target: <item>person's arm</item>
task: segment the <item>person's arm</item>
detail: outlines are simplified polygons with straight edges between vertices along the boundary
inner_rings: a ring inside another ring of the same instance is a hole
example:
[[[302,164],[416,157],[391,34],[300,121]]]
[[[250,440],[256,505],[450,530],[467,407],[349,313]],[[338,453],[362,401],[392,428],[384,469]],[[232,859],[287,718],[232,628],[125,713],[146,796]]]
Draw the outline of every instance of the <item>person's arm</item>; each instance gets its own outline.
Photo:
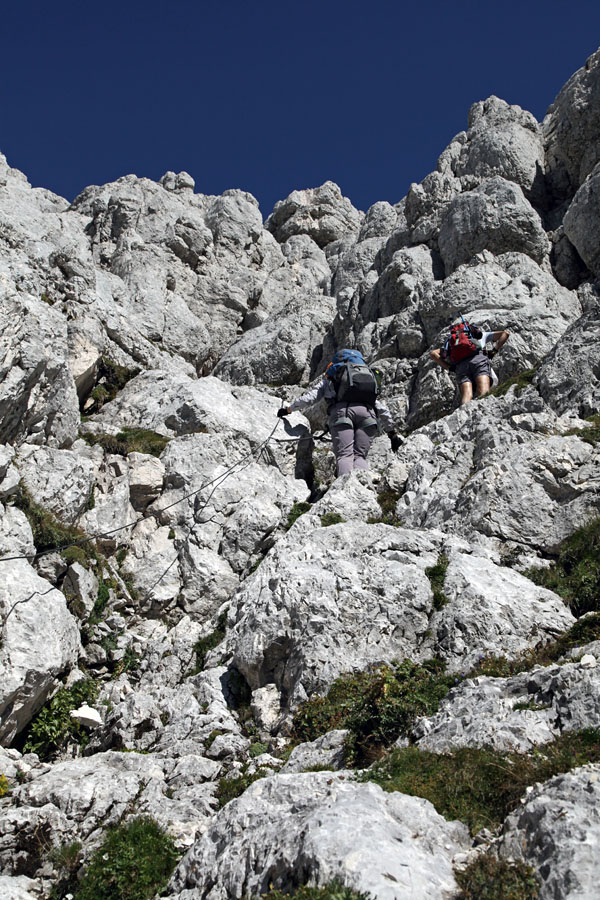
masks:
[[[281,407],[277,414],[280,417],[291,414],[294,411],[298,411],[316,403],[322,398],[325,391],[326,383],[325,377],[318,386],[312,388],[300,397],[293,401],[289,405]]]
[[[430,356],[434,361],[437,364],[444,368],[448,371],[451,371],[451,367],[449,363],[442,359],[441,354],[441,347],[430,352]]]
[[[508,331],[503,330],[491,333],[490,337],[493,342],[495,342],[495,346],[492,350],[488,352],[488,357],[493,358],[506,342],[510,336]]]
[[[393,419],[387,406],[380,400],[376,400],[375,405],[375,412],[390,440],[392,450],[396,452],[399,448],[401,444],[401,440],[397,433]]]

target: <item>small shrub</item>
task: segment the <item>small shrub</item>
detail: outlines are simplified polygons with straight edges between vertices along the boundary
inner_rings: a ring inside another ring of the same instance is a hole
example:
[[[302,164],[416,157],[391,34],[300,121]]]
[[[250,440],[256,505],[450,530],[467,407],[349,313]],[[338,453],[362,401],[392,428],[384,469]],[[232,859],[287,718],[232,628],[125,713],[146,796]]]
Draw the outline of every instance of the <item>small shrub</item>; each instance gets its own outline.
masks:
[[[382,523],[397,526],[401,523],[396,514],[396,506],[400,498],[401,494],[391,489],[388,489],[377,493],[377,500],[381,509],[381,515],[376,518],[370,518],[366,521],[370,524]]]
[[[561,544],[555,564],[549,569],[531,569],[525,575],[537,584],[550,589],[561,595],[571,608],[574,615],[578,618],[587,612],[596,611],[600,612],[600,517],[582,526]]]
[[[533,869],[520,861],[510,861],[498,858],[491,851],[480,855],[462,871],[455,871],[456,880],[461,890],[456,900],[536,900],[539,896],[539,886]]]
[[[90,396],[92,403],[86,402],[86,414],[91,415],[99,411],[105,403],[110,402],[127,383],[140,372],[139,368],[131,370],[115,363],[103,356],[99,365],[97,374],[98,382],[92,390]]]
[[[334,512],[329,512],[324,514],[320,516],[321,525],[324,527],[332,526],[333,525],[342,523],[345,521],[342,516],[338,513]]]
[[[271,773],[266,769],[260,768],[252,774],[249,775],[245,766],[240,775],[233,778],[224,778],[219,779],[216,795],[219,802],[219,809],[226,805],[230,801],[242,795],[249,786],[256,781]]]
[[[215,629],[205,637],[199,639],[194,646],[195,660],[195,665],[191,674],[197,674],[203,670],[206,657],[209,651],[213,649],[219,645],[225,636],[227,616],[227,611],[223,611],[219,617]]]
[[[89,620],[89,624],[97,624],[101,619],[107,604],[110,598],[110,583],[101,578],[100,577],[98,586],[97,595]]]
[[[141,657],[128,646],[125,651],[123,658],[115,663],[112,673],[112,678],[116,678],[124,673],[132,673],[136,672],[141,661]]]
[[[8,780],[4,774],[0,774],[0,798],[6,796],[10,791],[10,785]]]
[[[460,748],[448,754],[440,755],[419,750],[415,747],[394,750],[387,758],[360,775],[361,781],[374,781],[387,791],[396,791],[428,799],[440,814],[449,820],[461,819],[475,834],[484,827],[497,828],[510,812],[517,807],[527,787],[586,763],[600,761],[600,729],[588,729],[583,731],[564,734],[552,742],[537,748],[530,754],[500,753],[489,749],[471,748]]]
[[[66,548],[61,554],[67,565],[70,565],[74,563],[78,563],[86,568],[89,566],[89,561],[85,551],[82,546],[77,546],[73,545]]]
[[[313,698],[301,706],[293,720],[293,737],[296,742],[311,741],[333,729],[342,728],[351,732],[346,745],[347,764],[361,765],[370,763],[401,735],[409,732],[417,716],[431,715],[436,711],[440,701],[454,684],[454,678],[444,673],[444,664],[434,660],[418,665],[408,660],[389,666],[382,666],[364,672],[342,676],[335,681],[326,696]]]
[[[295,502],[289,511],[287,519],[286,530],[289,530],[298,518],[305,513],[310,511],[311,507],[311,504],[307,502]]]
[[[267,752],[269,747],[264,743],[258,741],[253,743],[252,743],[248,751],[251,758],[255,758]]]
[[[78,555],[77,551],[82,551],[86,560],[85,566],[98,563],[98,556],[96,551],[83,531],[77,527],[64,524],[52,513],[35,502],[26,487],[21,483],[12,498],[12,503],[25,514],[32,530],[33,538],[37,552],[58,549],[67,554]]]
[[[445,576],[449,563],[448,559],[445,555],[441,554],[438,558],[436,565],[425,569],[425,573],[429,579],[433,594],[433,602],[435,610],[440,610],[450,602],[443,592],[443,588]]]
[[[267,894],[262,895],[261,900],[371,900],[371,895],[367,893],[355,891],[352,889],[344,886],[340,881],[335,880],[322,887],[311,887],[306,885],[300,886],[289,893],[276,890],[269,891]]]
[[[94,704],[98,693],[98,687],[94,679],[86,679],[75,683],[71,688],[62,688],[40,711],[34,718],[26,730],[23,751],[37,753],[42,760],[49,760],[65,747],[68,741],[73,741],[84,748],[90,740],[85,729],[70,717],[70,712],[85,703]]]
[[[84,439],[90,446],[99,445],[108,453],[126,457],[130,452],[139,452],[159,457],[171,439],[151,430],[129,427],[124,427],[116,436],[99,433],[91,433],[87,432],[82,435]]]
[[[83,876],[74,900],[149,900],[166,888],[170,876],[180,855],[173,841],[154,820],[148,817],[140,817],[109,831],[102,844],[94,854]]]

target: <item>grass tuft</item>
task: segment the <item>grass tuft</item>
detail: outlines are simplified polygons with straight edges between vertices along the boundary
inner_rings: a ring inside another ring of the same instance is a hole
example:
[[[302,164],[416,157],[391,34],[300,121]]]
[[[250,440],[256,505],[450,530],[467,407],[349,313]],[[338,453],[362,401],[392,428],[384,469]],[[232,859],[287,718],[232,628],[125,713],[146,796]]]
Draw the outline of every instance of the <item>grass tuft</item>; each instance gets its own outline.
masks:
[[[450,602],[443,592],[443,588],[445,576],[449,563],[448,558],[442,553],[438,558],[437,563],[433,566],[425,569],[425,573],[429,579],[433,594],[433,602],[435,610],[440,610]]]
[[[508,379],[490,391],[490,395],[499,396],[504,396],[511,387],[515,386],[517,396],[527,387],[532,383],[541,363],[539,361],[535,366],[516,375]]]
[[[108,453],[126,457],[130,452],[138,452],[159,457],[169,442],[169,438],[150,430],[130,427],[124,427],[116,436],[98,433],[83,433],[83,438],[90,446],[99,445]]]
[[[385,748],[402,735],[408,734],[416,718],[423,715],[431,715],[436,711],[440,701],[455,684],[455,678],[445,674],[443,662],[432,660],[419,665],[407,660],[390,666],[380,666],[364,672],[341,676],[333,683],[326,696],[312,698],[301,706],[294,717],[292,735],[294,742],[311,741],[333,729],[348,729],[350,734],[346,744],[346,757],[348,765],[365,765],[382,755]]]
[[[311,508],[311,504],[307,502],[301,502],[295,501],[288,514],[286,526],[286,531],[289,530],[298,518],[305,513],[309,512]]]
[[[525,573],[530,580],[559,594],[567,603],[575,616],[579,617],[588,612],[600,612],[600,518],[596,518],[581,527],[561,544],[555,564],[551,568],[545,569],[534,568]]]
[[[461,748],[443,755],[422,751],[415,747],[394,750],[383,760],[359,775],[361,781],[373,781],[387,791],[396,791],[428,799],[440,814],[450,820],[459,819],[467,824],[473,834],[485,827],[493,829],[499,827],[509,813],[517,807],[527,787],[586,763],[600,761],[600,729],[587,729],[583,731],[564,734],[552,742],[541,746],[529,754],[503,753],[483,748]]]
[[[102,844],[93,855],[85,871],[75,896],[75,900],[149,900],[166,888],[169,878],[180,855],[173,841],[154,820],[148,817],[139,817],[108,831]]]
[[[209,651],[213,649],[219,645],[225,636],[227,617],[227,609],[218,618],[216,626],[214,630],[204,637],[199,639],[194,645],[195,661],[195,665],[191,674],[194,675],[202,671],[204,667],[206,657]]]
[[[25,514],[32,530],[34,544],[38,553],[59,548],[69,562],[78,561],[87,567],[98,563],[98,556],[95,549],[82,530],[74,526],[66,525],[52,513],[35,502],[27,488],[21,483],[11,499],[13,504]]]
[[[342,516],[338,513],[334,512],[328,512],[321,515],[320,519],[322,527],[326,527],[342,523],[345,521]]]
[[[455,900],[536,900],[539,896],[539,885],[533,869],[520,861],[511,861],[499,859],[492,851],[480,855],[461,872],[455,871],[455,876],[461,892]]]

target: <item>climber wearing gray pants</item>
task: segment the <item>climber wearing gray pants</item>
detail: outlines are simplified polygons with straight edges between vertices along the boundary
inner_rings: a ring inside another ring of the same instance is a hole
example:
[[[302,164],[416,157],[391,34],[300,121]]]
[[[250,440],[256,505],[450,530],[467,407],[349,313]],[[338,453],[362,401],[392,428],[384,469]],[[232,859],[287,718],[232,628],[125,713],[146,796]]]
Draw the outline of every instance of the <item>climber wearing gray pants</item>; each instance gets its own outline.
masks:
[[[389,436],[393,452],[397,450],[401,442],[395,430],[394,423],[388,408],[375,396],[378,387],[373,389],[373,395],[369,402],[363,402],[359,399],[352,399],[352,395],[341,400],[339,394],[344,391],[343,383],[346,376],[343,371],[341,382],[330,374],[333,366],[343,354],[351,353],[353,357],[358,356],[357,351],[338,351],[319,385],[313,388],[287,406],[282,407],[277,414],[281,417],[315,404],[323,399],[327,402],[329,427],[332,437],[333,449],[336,457],[338,477],[355,469],[368,469],[367,456],[373,439],[378,431],[380,423]],[[359,377],[364,379],[362,385],[354,390],[369,394],[369,374],[374,377],[364,361],[355,364],[355,384],[359,385]],[[348,393],[353,389],[351,385]]]

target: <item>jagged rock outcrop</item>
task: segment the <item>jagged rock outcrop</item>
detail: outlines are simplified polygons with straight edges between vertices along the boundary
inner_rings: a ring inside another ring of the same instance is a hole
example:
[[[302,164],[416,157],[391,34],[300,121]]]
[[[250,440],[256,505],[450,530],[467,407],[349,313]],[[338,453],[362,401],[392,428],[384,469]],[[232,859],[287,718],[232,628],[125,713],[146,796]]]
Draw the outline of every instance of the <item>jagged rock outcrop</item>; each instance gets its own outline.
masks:
[[[427,801],[399,794],[386,794],[378,786],[353,784],[351,772],[280,775],[257,782],[240,799],[233,802],[215,819],[202,839],[187,853],[176,871],[170,887],[169,900],[191,900],[195,897],[217,900],[247,895],[258,896],[272,888],[288,889],[303,881],[322,886],[337,878],[356,890],[373,891],[381,898],[409,898],[416,894],[424,898],[437,898],[456,889],[452,868],[452,857],[468,845],[467,829],[459,822],[446,822]],[[359,837],[355,826],[358,821],[362,823]]]
[[[597,890],[598,867],[596,850],[600,825],[598,801],[600,790],[600,767],[596,764],[581,767],[534,787],[521,807],[509,816],[505,824],[500,846],[502,854],[515,859],[526,860],[535,870],[541,882],[539,900],[550,900],[557,897],[593,897]]]
[[[414,737],[419,747],[439,754],[460,746],[492,747],[502,751],[527,752],[535,746],[549,742],[564,732],[600,727],[600,673],[597,667],[584,663],[570,663],[537,668],[533,671],[508,678],[494,678],[482,677],[462,683],[447,696],[435,716],[419,720],[414,730]]]
[[[77,662],[80,645],[79,629],[75,620],[68,610],[63,594],[34,572],[26,560],[17,559],[2,563],[2,578],[0,582],[0,611],[2,622],[0,653],[0,741],[7,747],[43,704],[49,694],[57,685],[57,678],[70,670]]]

